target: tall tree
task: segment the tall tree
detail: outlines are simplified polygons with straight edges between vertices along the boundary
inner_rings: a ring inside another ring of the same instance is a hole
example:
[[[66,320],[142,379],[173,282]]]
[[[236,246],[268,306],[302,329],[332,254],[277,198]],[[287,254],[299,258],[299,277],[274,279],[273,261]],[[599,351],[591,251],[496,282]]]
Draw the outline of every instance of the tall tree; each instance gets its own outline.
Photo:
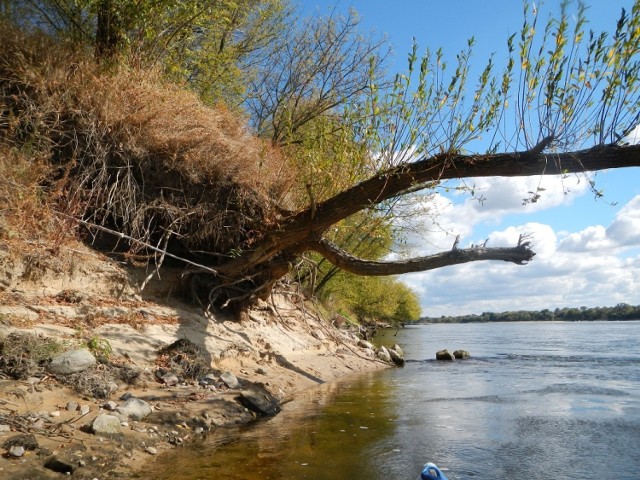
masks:
[[[452,74],[447,76],[442,51],[428,52],[419,60],[414,47],[408,75],[398,75],[390,91],[373,83],[368,84],[368,101],[352,107],[369,109],[353,127],[379,162],[380,169],[370,177],[321,202],[314,203],[304,210],[287,215],[279,221],[276,229],[265,231],[253,247],[217,267],[220,277],[213,282],[224,283],[224,278],[246,279],[247,292],[236,300],[269,293],[274,282],[287,272],[294,259],[306,251],[317,252],[337,267],[361,275],[388,275],[419,271],[479,260],[501,260],[523,265],[534,257],[530,242],[524,239],[513,247],[453,249],[432,256],[392,262],[378,262],[359,259],[338,248],[326,238],[326,231],[338,222],[365,209],[434,185],[446,179],[487,176],[563,175],[601,169],[640,166],[640,145],[627,145],[624,140],[639,124],[640,100],[638,93],[640,64],[640,2],[636,1],[630,14],[623,10],[613,33],[586,31],[585,8],[581,3],[573,13],[565,3],[559,18],[551,18],[538,36],[538,12],[525,11],[525,20],[518,40],[514,34],[507,42],[508,56],[505,69],[497,73],[493,60],[488,62],[472,90],[469,86],[469,63],[473,42],[460,54]],[[484,152],[472,153],[482,135],[491,139]]]

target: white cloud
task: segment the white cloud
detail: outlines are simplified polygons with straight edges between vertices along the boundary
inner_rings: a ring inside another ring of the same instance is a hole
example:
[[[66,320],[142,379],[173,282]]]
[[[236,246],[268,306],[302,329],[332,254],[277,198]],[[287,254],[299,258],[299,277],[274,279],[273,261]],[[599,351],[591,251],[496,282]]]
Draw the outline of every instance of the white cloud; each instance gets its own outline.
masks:
[[[568,205],[579,195],[586,193],[589,187],[587,179],[579,176],[521,177],[510,178],[498,177],[472,178],[465,182],[466,187],[473,190],[475,197],[454,188],[462,184],[452,185],[453,193],[436,193],[428,197],[428,206],[432,219],[419,228],[420,232],[409,236],[408,241],[421,256],[450,248],[456,236],[460,235],[463,246],[468,246],[473,242],[472,235],[475,228],[480,225],[498,225],[505,216],[512,214],[528,214],[563,205]],[[523,204],[524,199],[530,196],[527,192],[537,192],[541,187],[540,198],[534,203]],[[497,245],[492,240],[491,245]]]
[[[590,226],[583,230],[569,235],[561,242],[560,249],[575,252],[606,250],[617,250],[640,245],[640,195],[635,197],[618,212],[610,225],[606,228],[600,225],[596,225]]]
[[[434,316],[525,309],[536,310],[555,307],[611,305],[622,302],[640,305],[640,199],[638,195],[618,211],[608,227],[593,225],[577,232],[558,234],[547,224],[529,223],[492,232],[489,237],[489,246],[515,245],[521,233],[531,233],[536,257],[526,266],[518,266],[501,262],[477,262],[409,275],[402,278],[420,293],[425,315]]]

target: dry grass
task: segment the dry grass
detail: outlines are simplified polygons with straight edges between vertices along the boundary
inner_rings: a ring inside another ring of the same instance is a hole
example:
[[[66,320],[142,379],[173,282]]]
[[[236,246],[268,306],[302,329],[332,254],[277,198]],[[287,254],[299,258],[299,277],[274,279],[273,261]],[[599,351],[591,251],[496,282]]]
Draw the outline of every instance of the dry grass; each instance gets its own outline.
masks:
[[[113,70],[101,70],[84,54],[55,43],[45,36],[27,36],[8,25],[0,26],[0,169],[11,170],[16,156],[20,157],[29,181],[20,183],[20,172],[14,169],[0,185],[0,202],[15,202],[0,220],[0,235],[5,237],[20,229],[20,219],[39,218],[35,223],[68,232],[70,226],[51,214],[49,209],[109,226],[142,241],[156,243],[168,236],[178,239],[183,248],[227,255],[235,248],[246,246],[277,220],[277,205],[289,191],[293,176],[286,160],[268,145],[248,133],[243,120],[223,107],[211,108],[202,104],[194,94],[181,87],[164,82],[156,72],[123,67]],[[23,205],[15,203],[16,198],[31,198]],[[139,244],[130,243],[131,251],[139,250]]]

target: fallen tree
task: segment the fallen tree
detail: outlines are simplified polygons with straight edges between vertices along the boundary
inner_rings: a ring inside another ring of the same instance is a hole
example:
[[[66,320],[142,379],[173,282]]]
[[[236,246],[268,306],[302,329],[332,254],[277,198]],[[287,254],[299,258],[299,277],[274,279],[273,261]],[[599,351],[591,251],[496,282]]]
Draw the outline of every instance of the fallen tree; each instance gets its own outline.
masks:
[[[361,111],[333,123],[348,132],[350,142],[368,145],[370,174],[335,194],[316,200],[312,183],[302,186],[288,158],[296,152],[255,138],[228,110],[203,106],[194,95],[150,77],[150,72],[127,69],[106,72],[75,51],[50,55],[58,46],[49,38],[26,39],[6,28],[0,67],[5,123],[1,132],[3,143],[19,149],[35,145],[55,172],[46,185],[66,218],[75,218],[98,244],[125,253],[133,260],[162,265],[167,257],[187,265],[183,275],[185,289],[204,305],[242,308],[257,298],[267,298],[276,283],[294,269],[306,252],[316,252],[335,266],[359,275],[393,275],[476,261],[497,260],[523,265],[535,256],[529,238],[509,247],[479,246],[453,249],[432,256],[389,262],[357,258],[329,241],[326,232],[352,215],[438,185],[448,179],[496,176],[564,175],[606,169],[640,166],[640,145],[628,144],[629,135],[640,122],[638,83],[640,40],[640,2],[636,2],[631,16],[624,11],[612,37],[584,32],[584,9],[580,6],[573,32],[565,8],[538,41],[534,36],[536,16],[524,22],[517,55],[512,36],[506,68],[496,75],[492,61],[482,72],[471,99],[466,98],[470,51],[462,53],[450,81],[444,81],[441,53],[425,55],[419,63],[414,49],[407,76],[398,76],[385,93],[372,82],[366,89],[368,97],[348,106]],[[469,153],[483,134],[492,138],[484,153]],[[297,191],[309,191],[304,204],[290,195],[297,181]],[[509,128],[505,127],[510,98],[515,105]],[[285,144],[296,145],[296,139],[289,135]]]

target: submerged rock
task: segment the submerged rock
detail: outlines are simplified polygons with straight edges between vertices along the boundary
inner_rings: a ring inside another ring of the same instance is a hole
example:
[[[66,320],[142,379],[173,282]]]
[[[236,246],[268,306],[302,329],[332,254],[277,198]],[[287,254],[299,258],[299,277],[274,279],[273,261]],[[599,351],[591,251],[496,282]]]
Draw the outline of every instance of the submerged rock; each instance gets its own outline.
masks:
[[[436,359],[438,360],[451,361],[455,359],[454,355],[446,349],[436,352]]]

